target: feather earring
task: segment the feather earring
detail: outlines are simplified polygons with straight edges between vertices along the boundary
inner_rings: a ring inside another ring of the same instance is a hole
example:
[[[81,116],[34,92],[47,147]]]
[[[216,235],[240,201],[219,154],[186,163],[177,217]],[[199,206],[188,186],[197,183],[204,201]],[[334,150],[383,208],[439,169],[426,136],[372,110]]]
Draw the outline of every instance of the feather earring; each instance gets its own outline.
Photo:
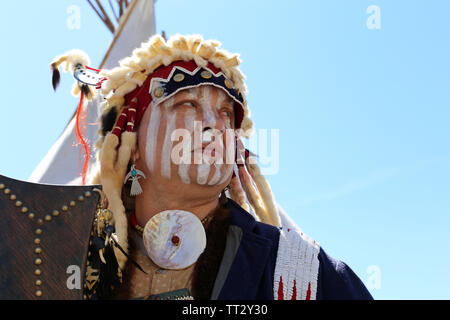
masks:
[[[130,196],[134,196],[142,194],[143,191],[138,180],[142,177],[146,180],[146,177],[144,173],[136,168],[135,163],[133,163],[131,167],[130,171],[125,178],[124,183],[126,185],[127,181],[131,180],[132,184],[131,183]]]

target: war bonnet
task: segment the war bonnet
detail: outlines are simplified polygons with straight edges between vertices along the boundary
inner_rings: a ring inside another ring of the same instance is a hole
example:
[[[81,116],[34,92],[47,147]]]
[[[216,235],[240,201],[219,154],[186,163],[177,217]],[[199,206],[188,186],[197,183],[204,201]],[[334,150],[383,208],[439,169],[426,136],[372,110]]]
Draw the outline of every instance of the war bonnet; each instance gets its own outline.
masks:
[[[91,183],[101,184],[108,203],[108,208],[112,213],[118,242],[127,251],[127,219],[122,198],[123,183],[129,164],[131,156],[136,147],[136,129],[146,109],[152,104],[161,103],[181,90],[206,85],[210,85],[223,89],[235,103],[235,128],[238,132],[238,137],[249,137],[253,126],[245,95],[247,90],[244,81],[244,76],[239,69],[240,60],[238,54],[232,54],[220,48],[221,44],[213,40],[204,40],[200,35],[176,35],[167,40],[156,34],[132,52],[132,56],[121,60],[118,67],[111,70],[96,70],[88,67],[88,59],[78,51],[70,52],[56,58],[51,65],[54,70],[54,85],[59,81],[58,66],[65,61],[67,68],[72,69],[80,89],[74,92],[90,96],[91,91],[87,89],[87,85],[95,86],[102,95],[104,100],[100,106],[100,138],[96,144],[101,169]],[[252,210],[261,221],[275,225],[280,225],[279,217],[270,187],[260,172],[256,162],[251,159],[249,152],[245,152],[245,161],[240,165],[230,184],[229,196],[248,211]],[[120,251],[115,251],[119,264],[123,268],[126,258]]]

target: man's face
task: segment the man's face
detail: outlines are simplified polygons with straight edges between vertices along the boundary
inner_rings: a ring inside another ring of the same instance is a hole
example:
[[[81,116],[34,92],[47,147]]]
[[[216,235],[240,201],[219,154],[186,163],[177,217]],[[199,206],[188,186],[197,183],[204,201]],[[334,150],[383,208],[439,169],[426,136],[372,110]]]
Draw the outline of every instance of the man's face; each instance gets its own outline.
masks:
[[[235,117],[233,100],[221,89],[208,84],[199,87],[183,90],[158,105],[150,105],[145,112],[138,131],[138,147],[140,162],[145,164],[144,172],[146,171],[150,174],[150,178],[156,183],[165,179],[170,179],[173,183],[194,184],[208,186],[219,186],[228,184],[233,170],[235,155],[234,125]]]

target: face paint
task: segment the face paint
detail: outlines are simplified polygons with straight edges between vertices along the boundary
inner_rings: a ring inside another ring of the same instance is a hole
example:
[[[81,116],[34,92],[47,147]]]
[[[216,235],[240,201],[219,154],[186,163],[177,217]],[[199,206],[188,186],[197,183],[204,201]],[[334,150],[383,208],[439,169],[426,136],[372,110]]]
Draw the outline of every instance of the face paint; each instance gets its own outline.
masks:
[[[203,164],[198,165],[197,176],[197,183],[201,185],[207,184],[206,183],[210,172],[211,166],[211,165],[207,163],[203,163]]]
[[[200,185],[216,185],[223,184],[230,176],[232,172],[232,165],[223,165],[225,153],[223,133],[231,125],[229,116],[223,117],[222,109],[227,97],[226,93],[212,86],[202,86],[183,91],[184,99],[193,101],[196,105],[190,106],[180,104],[175,106],[176,101],[183,101],[175,96],[158,105],[152,106],[151,115],[147,132],[147,140],[146,151],[148,166],[151,172],[157,167],[156,163],[161,165],[161,176],[168,179],[172,179],[172,153],[175,149],[175,158],[179,160],[181,147],[175,148],[180,142],[177,134],[174,142],[171,137],[177,128],[186,129],[191,135],[193,146],[197,148],[190,151],[189,157],[191,161],[177,161],[173,162],[177,167],[175,172],[184,184],[196,183]],[[202,132],[205,127],[213,128],[209,131],[218,131],[218,136],[214,132],[214,137],[208,136],[208,131]],[[208,148],[198,148],[198,145],[205,146],[209,144]],[[196,135],[199,141],[197,146],[195,139]],[[183,159],[187,159],[184,155],[183,150]],[[219,127],[219,121],[223,121]],[[216,146],[220,141],[220,147]],[[196,162],[196,154],[199,158]],[[201,119],[196,119],[201,116]]]
[[[215,110],[219,110],[222,105],[222,104],[224,101],[226,96],[225,93],[219,92],[218,95],[217,102],[216,100]]]
[[[233,166],[235,165],[230,164],[226,164],[226,169],[222,178],[219,182],[218,185],[225,183],[228,178],[230,178],[231,175],[233,171]]]
[[[145,148],[147,163],[148,169],[149,167],[150,172],[153,172],[154,168],[156,152],[156,148],[160,119],[160,106],[151,103],[151,112],[150,121],[148,126],[147,137],[147,144]]]
[[[221,175],[222,164],[214,164],[215,171],[214,176],[213,176],[208,184],[209,185],[216,185],[220,178],[221,178],[222,174]]]
[[[202,93],[200,100],[201,107],[203,112],[203,119],[206,126],[214,128],[216,124],[216,117],[211,105],[211,95],[213,88],[209,86],[202,86],[201,89],[202,89],[201,93]]]
[[[197,183],[201,185],[202,185],[206,184],[211,170],[211,165],[210,160],[208,156],[205,156],[205,152],[203,150],[202,155],[202,163],[198,165],[197,170]],[[202,144],[205,143],[210,143],[212,140],[212,135],[211,130],[206,130],[206,131],[202,133]]]
[[[189,163],[180,163],[178,166],[178,174],[180,178],[184,184],[190,184],[191,182],[189,175],[189,171],[191,166],[189,160]],[[195,110],[190,109],[186,112],[185,117],[185,128],[192,134],[194,127],[194,123],[196,114]],[[189,92],[189,99],[195,99],[195,95],[192,93],[192,89],[190,89]],[[192,161],[192,157],[190,153],[190,158]],[[189,146],[189,151],[191,147],[192,146]]]
[[[172,134],[175,129],[176,113],[172,111],[167,115],[166,135],[165,136],[164,143],[161,156],[161,175],[166,178],[170,179],[171,175],[171,155],[173,143],[171,137]]]
[[[203,113],[204,121],[207,126],[214,128],[216,124],[216,120],[215,111],[219,110],[226,96],[223,92],[217,90],[217,97],[216,102],[214,108],[212,108],[211,98],[211,94],[214,89],[209,86],[205,86],[207,87],[202,87],[202,96],[200,100]],[[197,182],[200,184],[206,184],[209,175],[212,167],[212,162],[210,158],[203,153],[203,160],[207,162],[198,166],[198,173]],[[215,163],[214,166],[214,174],[210,181],[207,185],[215,185],[222,177],[222,165]],[[210,138],[209,140],[205,142],[211,142]],[[205,134],[202,136],[205,137]]]
[[[228,118],[224,120],[227,127],[227,128],[231,128],[231,119]]]
[[[184,164],[182,163],[178,165],[178,173],[180,178],[184,184],[190,184],[191,182],[189,175],[190,164]]]
[[[193,132],[194,128],[194,123],[196,115],[196,114],[195,110],[191,109],[185,112],[185,127],[188,131]]]
[[[198,99],[198,88],[189,88],[187,91],[187,98],[190,99]]]

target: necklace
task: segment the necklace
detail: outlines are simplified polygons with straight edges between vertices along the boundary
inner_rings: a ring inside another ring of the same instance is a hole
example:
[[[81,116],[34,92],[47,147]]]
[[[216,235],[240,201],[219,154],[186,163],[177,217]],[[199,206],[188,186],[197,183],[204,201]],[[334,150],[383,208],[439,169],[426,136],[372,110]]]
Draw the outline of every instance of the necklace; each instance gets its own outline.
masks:
[[[142,235],[144,231],[144,228],[137,223],[136,215],[133,211],[130,215],[130,220],[131,224],[135,230],[136,230]],[[211,215],[209,215],[207,216],[201,220],[202,225],[205,227],[211,218]]]
[[[142,236],[143,242],[148,256],[155,264],[164,269],[178,270],[186,268],[195,263],[206,247],[206,236],[205,229],[200,220],[193,213],[182,210],[166,210],[155,215],[149,220],[143,229]]]

